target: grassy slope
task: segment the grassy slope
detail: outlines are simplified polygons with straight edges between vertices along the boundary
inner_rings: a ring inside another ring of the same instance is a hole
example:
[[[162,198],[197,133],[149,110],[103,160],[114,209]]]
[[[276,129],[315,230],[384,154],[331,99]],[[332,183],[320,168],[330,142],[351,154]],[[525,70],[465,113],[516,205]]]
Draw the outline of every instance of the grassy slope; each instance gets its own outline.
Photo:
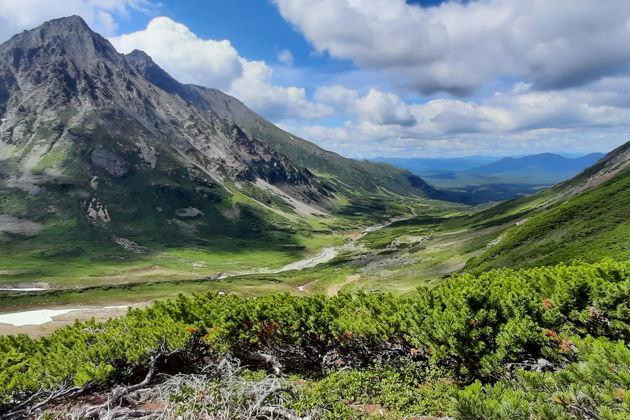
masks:
[[[383,199],[384,207],[372,214],[354,204],[339,209],[338,214],[325,218],[301,219],[280,228],[271,223],[255,236],[249,235],[231,236],[219,233],[208,233],[202,240],[192,239],[171,244],[161,243],[153,237],[125,235],[130,239],[149,247],[150,251],[140,254],[126,251],[106,238],[95,236],[98,232],[84,231],[71,221],[58,222],[46,227],[35,237],[16,236],[0,242],[0,283],[13,282],[44,281],[60,287],[88,286],[127,283],[199,279],[217,273],[235,273],[263,268],[276,268],[316,253],[323,247],[341,244],[348,233],[360,231],[361,227],[380,223],[382,218],[411,211],[441,214],[454,212],[457,208],[437,202],[433,204],[400,200],[388,202]],[[156,235],[163,230],[153,219],[145,220],[147,230],[155,229]],[[370,205],[377,205],[379,201],[373,200]]]
[[[630,160],[630,141],[612,151],[599,161],[576,176],[568,180],[530,196],[506,201],[467,217],[450,221],[448,226],[463,228],[475,228],[500,224],[521,219],[527,216],[546,209],[559,201],[569,198],[579,192],[599,184],[603,179],[607,179],[623,170]]]
[[[506,231],[500,242],[479,257],[471,260],[467,265],[467,269],[476,272],[498,267],[526,267],[551,264],[576,258],[593,261],[606,257],[625,259],[630,257],[630,221],[627,216],[630,212],[630,170],[626,170],[612,179],[591,190],[581,193],[564,202],[558,202],[546,210],[532,216],[524,223]]]

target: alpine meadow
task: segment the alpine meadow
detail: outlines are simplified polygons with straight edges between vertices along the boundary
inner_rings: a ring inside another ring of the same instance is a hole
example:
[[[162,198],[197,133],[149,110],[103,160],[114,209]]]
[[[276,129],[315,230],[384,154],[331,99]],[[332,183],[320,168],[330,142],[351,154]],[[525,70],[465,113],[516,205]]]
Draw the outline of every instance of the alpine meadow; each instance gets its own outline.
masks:
[[[630,3],[620,0],[337,0],[201,1],[93,0],[0,0],[0,419],[214,419],[630,420],[630,49]]]

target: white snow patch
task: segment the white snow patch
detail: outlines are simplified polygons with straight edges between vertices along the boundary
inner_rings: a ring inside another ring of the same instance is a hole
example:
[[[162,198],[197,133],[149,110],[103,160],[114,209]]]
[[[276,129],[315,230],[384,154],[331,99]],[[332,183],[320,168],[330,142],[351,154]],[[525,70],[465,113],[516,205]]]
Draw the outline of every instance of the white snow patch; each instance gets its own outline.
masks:
[[[71,312],[78,309],[58,309],[60,310],[45,309],[41,310],[37,310],[20,312],[4,314],[0,314],[0,323],[9,324],[14,326],[41,325],[53,321],[53,317]]]
[[[175,214],[179,217],[193,217],[202,216],[204,213],[200,210],[196,208],[192,207],[188,207],[188,208],[177,209]]]
[[[49,289],[43,288],[0,288],[0,291],[14,291],[21,292],[40,291],[47,290]]]

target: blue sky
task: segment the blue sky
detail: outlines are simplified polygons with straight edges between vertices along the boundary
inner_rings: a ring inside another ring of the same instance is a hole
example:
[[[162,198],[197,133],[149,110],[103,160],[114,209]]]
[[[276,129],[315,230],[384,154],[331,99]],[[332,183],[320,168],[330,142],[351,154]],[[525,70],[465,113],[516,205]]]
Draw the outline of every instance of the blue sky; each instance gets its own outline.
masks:
[[[222,89],[287,130],[347,156],[363,158],[380,156],[405,157],[488,155],[518,155],[543,152],[585,153],[610,149],[629,140],[630,125],[630,2],[623,0],[486,0],[482,1],[392,0],[101,0],[0,0],[0,40],[55,17],[79,13],[94,30],[109,38],[120,52],[126,53],[135,48],[145,50],[156,62],[180,81]]]

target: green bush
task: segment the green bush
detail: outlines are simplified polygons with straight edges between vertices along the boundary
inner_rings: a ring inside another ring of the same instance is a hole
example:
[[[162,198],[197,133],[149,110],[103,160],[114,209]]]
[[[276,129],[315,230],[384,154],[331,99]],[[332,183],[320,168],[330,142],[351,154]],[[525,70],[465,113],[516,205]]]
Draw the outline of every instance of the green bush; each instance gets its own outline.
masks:
[[[553,373],[530,372],[520,371],[515,380],[499,382],[493,385],[483,386],[479,381],[457,393],[456,416],[461,419],[529,419],[533,413],[535,418],[543,420],[593,418],[618,420],[630,418],[630,352],[625,342],[612,342],[606,339],[589,337],[585,339],[575,339],[579,361]]]
[[[86,322],[63,328],[46,337],[33,340],[23,335],[0,337],[0,398],[6,403],[43,388],[92,382],[105,385],[132,380],[142,372],[151,353],[160,347],[180,353],[176,370],[194,370],[203,356],[228,352],[249,362],[247,354],[266,353],[278,361],[284,370],[311,374],[325,368],[351,368],[351,373],[333,373],[311,389],[313,398],[335,399],[327,390],[339,390],[357,400],[369,399],[391,410],[408,411],[417,406],[431,412],[448,411],[448,400],[421,396],[442,389],[447,395],[452,387],[444,382],[470,384],[457,398],[457,409],[463,418],[518,418],[534,411],[542,418],[551,418],[558,413],[576,416],[574,406],[596,408],[601,418],[615,418],[628,399],[628,363],[630,263],[605,260],[596,264],[574,263],[524,270],[499,269],[476,276],[468,275],[455,276],[433,288],[419,288],[416,294],[398,298],[389,294],[341,294],[335,297],[279,294],[248,298],[233,295],[221,296],[209,293],[158,302],[147,308],[130,310],[126,317],[101,323]],[[515,373],[521,368],[531,369],[541,360],[556,373]],[[560,402],[545,401],[542,395],[552,389]],[[442,378],[424,375],[422,369],[442,373]],[[369,370],[377,359],[383,364],[379,371]],[[324,363],[334,354],[334,363]],[[400,368],[388,370],[391,364]],[[369,386],[376,377],[377,385]]]

